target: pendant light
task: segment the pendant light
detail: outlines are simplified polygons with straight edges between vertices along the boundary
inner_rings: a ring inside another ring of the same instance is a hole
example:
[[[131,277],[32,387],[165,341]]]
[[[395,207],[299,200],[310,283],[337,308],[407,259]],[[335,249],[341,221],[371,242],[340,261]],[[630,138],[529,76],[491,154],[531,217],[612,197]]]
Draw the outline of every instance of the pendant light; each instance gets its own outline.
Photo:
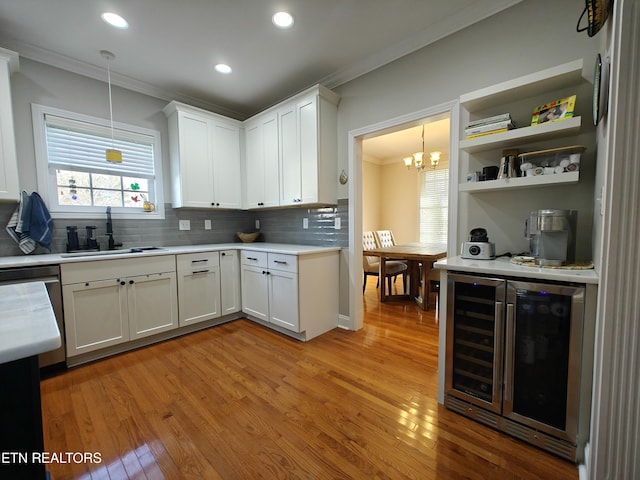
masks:
[[[421,138],[422,142],[422,150],[411,155],[403,158],[403,162],[405,166],[409,169],[413,166],[417,169],[421,171],[426,167],[425,152],[425,145],[424,141],[425,127],[423,123],[422,128]],[[434,152],[430,152],[429,157],[431,168],[435,169],[438,165],[441,157],[441,152],[437,151],[432,151]]]
[[[112,52],[104,50],[99,51],[104,59],[105,58],[107,62],[108,85],[109,99],[110,125],[111,133],[111,148],[106,150],[106,161],[113,163],[122,163],[122,152],[116,149],[114,143],[113,111],[112,104],[111,78],[110,73],[110,61],[114,60],[115,56]]]

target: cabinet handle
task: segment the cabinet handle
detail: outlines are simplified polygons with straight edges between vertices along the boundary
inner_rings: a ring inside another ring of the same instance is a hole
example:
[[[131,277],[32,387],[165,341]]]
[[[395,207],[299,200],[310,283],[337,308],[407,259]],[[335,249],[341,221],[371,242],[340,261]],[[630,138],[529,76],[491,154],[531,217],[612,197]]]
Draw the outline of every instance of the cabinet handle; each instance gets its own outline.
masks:
[[[126,283],[125,281],[120,281],[120,285],[124,286]]]
[[[508,302],[506,310],[506,347],[504,373],[504,397],[503,401],[507,407],[508,413],[511,411],[513,400],[513,387],[511,382],[513,375],[515,357],[515,329],[514,304]]]
[[[129,280],[129,282],[127,282],[131,285],[135,283],[134,282],[133,280]]]
[[[223,252],[219,255],[224,256],[226,256],[226,254],[227,253]]]
[[[192,274],[197,274],[208,273],[209,271],[210,270],[207,269],[203,270],[193,271]]]
[[[285,261],[281,261],[275,260],[273,262],[277,264],[286,265],[289,263]]]
[[[247,260],[256,261],[258,261],[258,258],[252,257],[247,257]]]
[[[207,259],[203,259],[199,260],[192,260],[191,262],[192,264],[195,263],[207,262],[209,260]]]

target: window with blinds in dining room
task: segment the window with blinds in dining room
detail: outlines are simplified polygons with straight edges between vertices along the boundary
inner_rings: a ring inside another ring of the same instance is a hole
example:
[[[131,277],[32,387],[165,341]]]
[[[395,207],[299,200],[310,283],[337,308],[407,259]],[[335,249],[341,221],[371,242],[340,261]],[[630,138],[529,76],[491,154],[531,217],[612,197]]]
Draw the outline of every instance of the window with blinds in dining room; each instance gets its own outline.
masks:
[[[447,168],[426,170],[422,176],[419,211],[419,230],[421,243],[447,243],[448,215],[448,195],[449,173]]]

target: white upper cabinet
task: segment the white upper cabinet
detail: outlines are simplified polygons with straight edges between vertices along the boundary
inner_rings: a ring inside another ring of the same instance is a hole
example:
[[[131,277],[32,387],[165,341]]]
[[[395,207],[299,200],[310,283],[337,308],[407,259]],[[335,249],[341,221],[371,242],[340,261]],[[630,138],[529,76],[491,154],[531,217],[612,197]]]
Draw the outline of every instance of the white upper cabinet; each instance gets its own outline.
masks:
[[[337,106],[339,99],[337,95],[323,87],[318,86],[287,102],[279,110],[280,142],[281,146],[280,161],[280,205],[336,204],[337,200]]]
[[[319,84],[245,121],[245,208],[260,208],[278,206],[293,206],[323,204],[336,204],[337,198],[337,106],[340,97]]]
[[[171,172],[172,176],[173,207],[241,209],[240,144],[240,122],[174,101],[165,107],[163,111],[168,116]]]
[[[10,79],[11,74],[17,71],[19,62],[17,54],[8,50],[0,48],[0,200],[13,200],[18,201],[19,197],[19,188],[17,159],[13,118]]]
[[[244,208],[250,209],[255,208],[274,207],[279,205],[279,155],[278,122],[276,111],[266,114],[257,116],[246,122],[245,127],[245,141]]]

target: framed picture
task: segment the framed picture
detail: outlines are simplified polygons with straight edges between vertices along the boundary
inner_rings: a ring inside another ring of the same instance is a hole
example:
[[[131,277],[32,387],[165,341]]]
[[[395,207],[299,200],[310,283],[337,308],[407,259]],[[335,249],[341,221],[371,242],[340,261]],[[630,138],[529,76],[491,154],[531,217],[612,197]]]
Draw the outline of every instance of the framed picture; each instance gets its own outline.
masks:
[[[553,102],[537,107],[533,113],[531,125],[538,125],[544,123],[561,120],[573,117],[573,115],[576,99],[576,95],[574,95],[569,97],[557,100]]]

